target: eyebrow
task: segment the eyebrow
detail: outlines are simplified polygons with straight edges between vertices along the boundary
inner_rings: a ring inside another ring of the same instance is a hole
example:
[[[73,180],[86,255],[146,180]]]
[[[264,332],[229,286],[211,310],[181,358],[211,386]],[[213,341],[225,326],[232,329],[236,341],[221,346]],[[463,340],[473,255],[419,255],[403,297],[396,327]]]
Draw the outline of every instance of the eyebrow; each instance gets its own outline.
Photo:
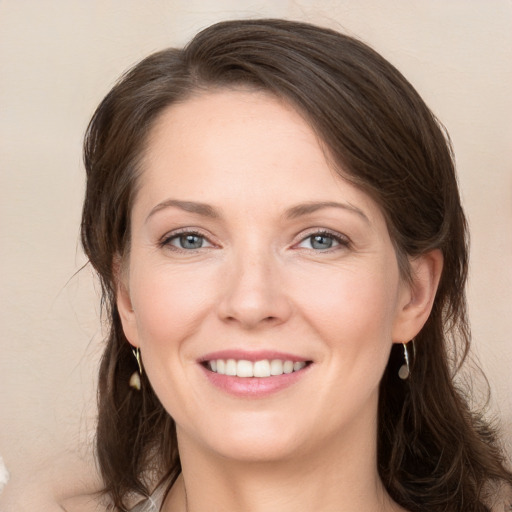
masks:
[[[216,219],[221,217],[219,213],[214,207],[205,203],[172,199],[168,199],[160,203],[153,208],[152,209],[146,219],[146,223],[152,215],[160,211],[169,207],[174,207],[188,212],[197,214],[202,216]]]
[[[296,205],[286,210],[284,217],[290,219],[295,219],[299,217],[314,213],[321,209],[332,208],[336,208],[346,210],[357,214],[368,223],[370,223],[369,219],[363,211],[357,207],[349,203],[343,203],[331,201],[324,201],[320,202],[308,202]],[[198,202],[173,199],[168,199],[155,206],[150,212],[146,219],[146,222],[157,212],[170,207],[174,207],[195,214],[214,219],[220,218],[221,216],[218,210],[209,204]]]
[[[358,215],[368,223],[370,224],[370,220],[361,209],[349,203],[344,203],[329,201],[323,202],[309,202],[297,205],[289,209],[284,213],[287,218],[293,219],[313,213],[317,212],[319,210],[327,208],[337,208],[350,211]]]

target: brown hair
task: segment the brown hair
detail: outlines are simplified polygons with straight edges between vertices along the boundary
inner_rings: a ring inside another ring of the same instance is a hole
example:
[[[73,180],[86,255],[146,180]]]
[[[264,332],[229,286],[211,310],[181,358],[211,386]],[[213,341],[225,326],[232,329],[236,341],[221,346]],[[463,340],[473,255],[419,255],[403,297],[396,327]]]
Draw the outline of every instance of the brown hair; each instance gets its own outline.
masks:
[[[213,88],[248,86],[273,93],[295,107],[316,130],[330,157],[349,179],[373,197],[383,210],[403,273],[407,274],[407,259],[438,247],[444,255],[444,268],[431,316],[417,337],[411,378],[403,382],[396,376],[403,356],[394,348],[380,386],[378,447],[378,470],[389,493],[396,502],[412,511],[487,511],[489,500],[500,482],[512,483],[512,474],[508,472],[494,432],[482,418],[469,410],[465,391],[455,387],[454,377],[467,354],[469,339],[464,290],[467,273],[467,228],[460,202],[450,146],[445,131],[411,85],[391,64],[363,43],[337,32],[303,23],[280,20],[247,20],[218,23],[202,31],[183,49],[167,49],[148,57],[123,76],[98,107],[88,127],[84,150],[87,184],[82,223],[82,242],[86,253],[100,277],[111,328],[99,373],[99,416],[97,432],[97,455],[106,490],[115,506],[125,511],[127,497],[134,493],[147,495],[156,478],[173,482],[181,470],[174,425],[144,376],[140,393],[127,386],[130,376],[136,369],[136,362],[122,328],[115,300],[114,260],[129,249],[130,213],[148,133],[164,108],[199,91]]]

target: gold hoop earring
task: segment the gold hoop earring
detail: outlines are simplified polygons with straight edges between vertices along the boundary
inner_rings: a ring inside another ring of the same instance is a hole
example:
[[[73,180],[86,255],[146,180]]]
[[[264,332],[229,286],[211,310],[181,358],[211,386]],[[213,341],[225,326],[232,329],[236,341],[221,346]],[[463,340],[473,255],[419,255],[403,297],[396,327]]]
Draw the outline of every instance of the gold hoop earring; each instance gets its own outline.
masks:
[[[135,371],[131,376],[129,382],[130,387],[135,388],[138,392],[141,388],[141,377],[143,373],[139,347],[135,348],[137,349],[132,349],[132,353],[136,359],[138,365],[139,371]]]

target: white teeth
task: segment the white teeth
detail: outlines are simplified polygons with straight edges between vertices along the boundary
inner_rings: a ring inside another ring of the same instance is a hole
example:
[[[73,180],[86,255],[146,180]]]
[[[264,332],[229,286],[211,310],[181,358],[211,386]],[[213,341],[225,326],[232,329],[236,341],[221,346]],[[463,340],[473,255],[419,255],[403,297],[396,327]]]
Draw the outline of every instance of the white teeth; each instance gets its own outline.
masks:
[[[283,367],[283,372],[286,374],[292,373],[294,364],[293,361],[290,361],[288,360],[284,362]]]
[[[257,377],[268,377],[271,375],[270,368],[270,364],[269,360],[263,360],[259,361],[254,362],[254,376]]]
[[[247,360],[239,360],[237,363],[237,368],[236,375],[239,377],[253,377],[254,373],[253,366],[252,362],[251,362]]]
[[[306,366],[306,362],[302,361],[282,360],[278,359],[268,360],[261,360],[253,362],[248,360],[222,359],[210,360],[207,365],[210,370],[216,373],[229,376],[248,377],[254,377],[263,378],[291,373],[295,371],[299,371]]]
[[[305,362],[294,362],[293,366],[293,370],[296,371],[298,371],[305,367]]]
[[[237,362],[233,359],[228,359],[226,362],[225,370],[225,374],[231,376],[235,376],[237,373]]]
[[[270,374],[274,376],[283,374],[283,362],[280,360],[272,360],[270,363]]]

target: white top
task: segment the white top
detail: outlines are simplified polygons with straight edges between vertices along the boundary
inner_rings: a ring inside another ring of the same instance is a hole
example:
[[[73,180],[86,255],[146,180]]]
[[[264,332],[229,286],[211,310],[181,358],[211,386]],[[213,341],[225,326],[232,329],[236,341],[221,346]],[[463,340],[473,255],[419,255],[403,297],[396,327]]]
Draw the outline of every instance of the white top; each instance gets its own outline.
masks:
[[[159,512],[162,505],[166,488],[166,485],[161,485],[156,489],[150,497],[144,500],[131,509],[130,508],[130,512]]]

